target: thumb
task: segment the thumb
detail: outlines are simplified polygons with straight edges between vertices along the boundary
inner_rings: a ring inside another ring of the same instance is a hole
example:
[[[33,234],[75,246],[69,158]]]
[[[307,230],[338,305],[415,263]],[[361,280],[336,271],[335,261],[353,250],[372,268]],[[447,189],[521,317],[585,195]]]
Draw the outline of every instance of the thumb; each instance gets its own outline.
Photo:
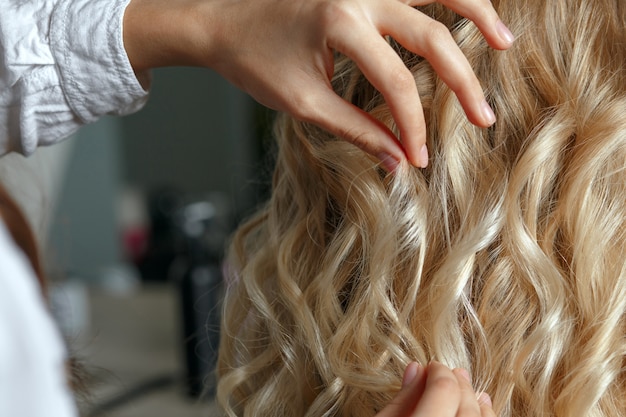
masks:
[[[403,378],[401,390],[398,393],[386,407],[378,413],[375,417],[400,417],[409,415],[416,406],[421,397],[425,387],[426,373],[423,367],[416,362],[412,362],[406,367]]]

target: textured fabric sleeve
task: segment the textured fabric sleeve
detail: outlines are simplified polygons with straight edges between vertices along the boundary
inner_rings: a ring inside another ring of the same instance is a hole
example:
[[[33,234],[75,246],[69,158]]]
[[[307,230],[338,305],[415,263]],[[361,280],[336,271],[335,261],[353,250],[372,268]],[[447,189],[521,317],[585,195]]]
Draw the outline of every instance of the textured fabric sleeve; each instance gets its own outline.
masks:
[[[31,417],[77,417],[78,413],[67,383],[65,367],[65,351],[60,334],[47,310],[33,271],[24,254],[15,246],[4,225],[0,221],[0,304],[0,416]]]
[[[0,101],[0,154],[15,151],[30,155],[38,146],[53,144],[68,136],[84,124],[92,122],[104,115],[124,115],[139,110],[147,101],[147,91],[142,87],[133,71],[123,46],[122,28],[123,14],[129,0],[0,0]]]

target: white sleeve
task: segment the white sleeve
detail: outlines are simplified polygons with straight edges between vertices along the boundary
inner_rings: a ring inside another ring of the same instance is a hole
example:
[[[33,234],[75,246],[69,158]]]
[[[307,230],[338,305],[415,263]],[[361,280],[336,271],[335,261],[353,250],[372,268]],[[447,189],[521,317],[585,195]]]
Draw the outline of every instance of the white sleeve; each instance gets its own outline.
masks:
[[[84,124],[92,122],[104,115],[124,115],[139,110],[146,102],[148,93],[141,85],[133,71],[124,48],[122,27],[124,11],[129,0],[0,0],[0,155],[12,151],[30,155],[38,146],[53,144],[68,136]]]
[[[45,305],[33,271],[26,257],[14,244],[3,223],[0,223],[0,391],[0,416],[39,417],[76,417],[78,414],[68,386],[65,371],[65,350],[59,333]]]

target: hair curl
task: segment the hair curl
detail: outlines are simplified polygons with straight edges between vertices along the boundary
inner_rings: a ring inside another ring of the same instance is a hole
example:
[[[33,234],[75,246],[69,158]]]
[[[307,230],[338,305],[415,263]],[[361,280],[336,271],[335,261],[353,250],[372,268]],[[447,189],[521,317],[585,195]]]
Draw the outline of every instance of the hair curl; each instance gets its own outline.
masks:
[[[232,273],[226,298],[218,370],[218,399],[229,416],[371,416],[387,404],[399,388],[403,370],[408,362],[437,360],[470,370],[476,387],[491,394],[496,412],[502,416],[626,416],[626,3],[622,0],[501,0],[493,4],[519,38],[508,52],[492,52],[473,24],[435,4],[421,9],[447,24],[486,89],[499,121],[489,130],[470,125],[452,91],[438,79],[427,62],[395,45],[416,78],[427,122],[432,164],[425,170],[404,166],[389,176],[365,153],[313,126],[282,115],[275,125],[279,151],[273,182],[273,194],[267,206],[237,230],[230,253]],[[395,129],[388,107],[351,61],[339,58],[333,83],[337,92]]]

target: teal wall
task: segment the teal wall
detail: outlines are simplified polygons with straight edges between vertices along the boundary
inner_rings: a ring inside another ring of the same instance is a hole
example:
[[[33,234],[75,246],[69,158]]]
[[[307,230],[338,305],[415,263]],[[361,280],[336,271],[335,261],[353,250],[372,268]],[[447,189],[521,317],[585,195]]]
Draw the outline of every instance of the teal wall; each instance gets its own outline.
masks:
[[[256,165],[254,119],[255,104],[249,97],[232,86],[215,73],[203,69],[191,68],[155,70],[150,100],[144,110],[121,120],[124,138],[121,144],[123,159],[123,177],[125,181],[145,189],[168,185],[187,193],[195,194],[210,191],[221,191],[231,196],[238,205],[248,205],[251,192],[249,185],[254,176]]]
[[[92,125],[85,126],[77,134],[66,166],[65,177],[62,183],[51,225],[46,257],[50,266],[51,272],[62,276],[73,275],[86,278],[96,277],[103,269],[119,263],[121,255],[115,208],[116,198],[121,177],[119,146],[121,132],[119,120],[108,116]]]
[[[70,153],[52,221],[47,258],[52,259],[51,266],[62,274],[69,272],[86,277],[96,277],[106,267],[118,264],[121,260],[120,237],[116,215],[116,199],[122,186],[128,184],[146,193],[154,188],[164,186],[174,187],[192,198],[214,191],[224,192],[238,212],[255,204],[256,182],[259,157],[254,118],[258,107],[249,97],[233,87],[216,74],[204,69],[181,68],[155,70],[149,103],[142,111],[127,117],[107,117],[80,130]]]

